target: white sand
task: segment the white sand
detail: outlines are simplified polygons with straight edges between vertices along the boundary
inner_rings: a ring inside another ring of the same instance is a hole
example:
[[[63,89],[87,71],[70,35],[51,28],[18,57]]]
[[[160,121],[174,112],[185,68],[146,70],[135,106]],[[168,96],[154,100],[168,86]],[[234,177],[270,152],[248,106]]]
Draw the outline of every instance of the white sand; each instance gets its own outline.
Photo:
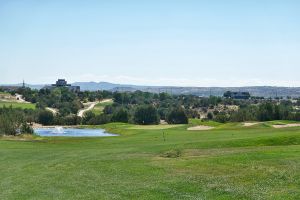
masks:
[[[274,128],[282,128],[295,127],[300,127],[300,124],[286,124],[284,125],[273,125]]]
[[[193,131],[197,131],[210,130],[214,128],[215,127],[206,126],[202,125],[198,125],[200,126],[191,127],[186,130]]]
[[[243,124],[244,127],[248,127],[253,126],[259,124],[258,122],[250,122],[252,123],[248,122],[246,122]]]

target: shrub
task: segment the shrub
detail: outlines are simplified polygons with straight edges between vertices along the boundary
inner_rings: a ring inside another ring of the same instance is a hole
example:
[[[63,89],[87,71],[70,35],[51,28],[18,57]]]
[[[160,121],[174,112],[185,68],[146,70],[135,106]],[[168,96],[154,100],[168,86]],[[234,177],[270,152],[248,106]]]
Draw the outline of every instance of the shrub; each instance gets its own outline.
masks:
[[[212,120],[213,118],[214,117],[212,112],[208,112],[210,113],[207,113],[207,119]]]
[[[33,134],[34,132],[31,126],[29,125],[25,122],[23,122],[20,129],[21,134]]]
[[[88,124],[88,123],[91,119],[95,118],[96,115],[91,111],[88,111],[84,113],[82,121],[83,124]]]
[[[157,124],[159,123],[159,118],[157,110],[154,106],[150,105],[144,105],[136,108],[136,110],[134,114],[134,122],[138,124],[144,125]]]
[[[22,110],[16,109],[11,108],[13,107],[7,108],[3,107],[5,108],[0,109],[0,135],[15,135],[19,132],[21,124],[25,121],[24,118],[24,113],[20,111]]]
[[[38,116],[38,122],[44,125],[52,125],[53,123],[54,117],[52,113],[52,112],[45,110],[44,110],[40,112]]]
[[[129,120],[129,115],[127,111],[128,110],[126,110],[122,108],[113,113],[111,121],[112,120],[114,122],[122,122],[127,123]]]
[[[179,107],[175,108],[173,108],[168,114],[166,120],[169,124],[188,124],[188,118],[183,108]]]
[[[229,117],[230,117],[228,114],[224,113],[219,113],[217,116],[216,114],[215,121],[222,123],[228,122],[229,121]]]

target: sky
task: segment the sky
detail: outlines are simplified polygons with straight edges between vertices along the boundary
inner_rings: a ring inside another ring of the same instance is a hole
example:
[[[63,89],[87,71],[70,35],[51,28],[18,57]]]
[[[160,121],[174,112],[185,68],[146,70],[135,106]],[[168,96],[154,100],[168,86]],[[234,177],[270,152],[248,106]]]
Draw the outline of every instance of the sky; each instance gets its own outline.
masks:
[[[262,85],[300,87],[300,1],[296,0],[205,0],[153,0],[149,1],[137,0],[87,0],[83,1],[69,0],[0,0],[0,84],[20,83],[24,79],[27,84],[53,83],[57,78],[66,78],[68,82],[91,81],[99,82],[104,81],[119,83],[143,85],[203,86],[255,86]]]

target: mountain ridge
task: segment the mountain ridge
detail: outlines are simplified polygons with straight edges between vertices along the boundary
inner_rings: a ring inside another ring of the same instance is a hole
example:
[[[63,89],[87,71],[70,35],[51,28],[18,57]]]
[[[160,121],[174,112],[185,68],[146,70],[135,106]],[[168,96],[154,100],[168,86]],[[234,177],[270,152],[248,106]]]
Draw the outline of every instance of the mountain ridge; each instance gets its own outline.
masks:
[[[252,96],[275,97],[284,97],[288,96],[295,97],[300,97],[300,87],[292,87],[270,86],[255,86],[233,87],[191,87],[169,86],[148,86],[128,84],[122,84],[106,82],[97,82],[92,81],[88,82],[75,82],[71,84],[75,86],[80,86],[81,90],[86,91],[84,90],[91,91],[103,90],[116,91],[127,91],[132,92],[138,90],[149,92],[157,93],[164,92],[175,94],[180,94],[204,96],[208,96],[212,95],[217,96],[222,96],[224,92],[229,91],[244,91],[249,92]],[[25,86],[34,89],[40,89],[47,85],[51,85],[49,84],[25,84]],[[0,86],[22,86],[22,82],[18,84],[6,84]]]

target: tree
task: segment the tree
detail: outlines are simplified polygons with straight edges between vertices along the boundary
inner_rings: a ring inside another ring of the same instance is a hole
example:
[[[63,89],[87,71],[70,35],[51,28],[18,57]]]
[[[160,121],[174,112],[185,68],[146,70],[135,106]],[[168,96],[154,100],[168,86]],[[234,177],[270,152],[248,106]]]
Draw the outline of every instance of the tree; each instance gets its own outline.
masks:
[[[213,116],[212,112],[208,112],[210,113],[207,113],[207,119],[212,120],[214,116]]]
[[[144,125],[157,124],[159,123],[159,118],[157,110],[153,105],[144,105],[142,106],[138,106],[134,114],[134,121],[135,123]]]
[[[267,102],[267,103],[262,104],[259,106],[258,115],[258,119],[261,121],[268,121],[273,120],[274,116],[274,107],[272,103],[271,102]]]
[[[15,135],[20,132],[20,127],[23,122],[24,124],[24,113],[19,109],[14,109],[11,107],[8,108],[4,107],[0,109],[0,135]]]
[[[127,123],[129,120],[129,115],[127,111],[128,110],[126,110],[122,108],[113,113],[112,117],[112,121],[115,122],[122,122]]]
[[[82,121],[83,124],[88,124],[90,120],[91,121],[94,117],[95,118],[96,115],[91,111],[87,111],[86,113],[85,111]]]
[[[53,123],[54,117],[52,113],[52,112],[45,110],[44,110],[40,112],[38,116],[38,122],[44,125],[52,125]]]
[[[179,107],[175,107],[177,108],[173,108],[167,115],[166,121],[170,124],[188,124],[188,118],[183,108]]]
[[[223,96],[226,98],[231,98],[232,94],[232,92],[230,91],[226,91]]]
[[[215,121],[222,123],[228,122],[229,120],[229,116],[225,113],[222,112],[220,113],[217,115],[216,114]]]

